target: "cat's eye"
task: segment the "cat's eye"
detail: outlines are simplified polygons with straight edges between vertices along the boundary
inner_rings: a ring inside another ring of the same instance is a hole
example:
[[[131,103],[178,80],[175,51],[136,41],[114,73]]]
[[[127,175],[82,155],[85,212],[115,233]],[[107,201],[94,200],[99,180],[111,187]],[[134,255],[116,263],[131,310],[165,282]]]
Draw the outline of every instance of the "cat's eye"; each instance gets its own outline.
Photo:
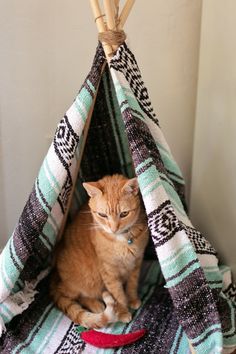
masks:
[[[96,213],[101,217],[103,218],[107,218],[107,215],[103,213],[98,213],[100,212]]]
[[[129,213],[129,211],[124,211],[120,213],[120,217],[122,218],[126,217]]]

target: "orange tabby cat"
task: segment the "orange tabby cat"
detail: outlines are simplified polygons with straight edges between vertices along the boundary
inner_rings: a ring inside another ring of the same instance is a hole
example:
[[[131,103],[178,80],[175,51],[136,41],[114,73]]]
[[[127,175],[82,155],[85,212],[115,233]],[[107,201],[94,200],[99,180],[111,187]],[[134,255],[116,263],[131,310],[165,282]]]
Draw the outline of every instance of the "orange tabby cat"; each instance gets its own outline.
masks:
[[[117,320],[128,322],[132,319],[128,308],[137,309],[141,304],[137,292],[139,274],[144,252],[148,239],[147,225],[140,202],[137,178],[129,179],[121,175],[106,176],[97,182],[84,183],[83,185],[90,197],[89,203],[80,210],[72,223],[68,227],[57,248],[55,256],[55,268],[51,283],[51,294],[56,305],[73,321],[89,328],[99,328]]]

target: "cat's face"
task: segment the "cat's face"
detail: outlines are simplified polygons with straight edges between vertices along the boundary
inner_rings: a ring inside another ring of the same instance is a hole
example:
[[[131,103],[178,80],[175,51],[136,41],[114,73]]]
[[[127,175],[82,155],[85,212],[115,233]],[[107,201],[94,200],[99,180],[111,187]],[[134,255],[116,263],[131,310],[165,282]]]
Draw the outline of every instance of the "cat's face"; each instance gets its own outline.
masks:
[[[121,175],[114,175],[112,176],[107,176],[97,182],[84,183],[83,185],[90,197],[89,205],[93,216],[98,225],[103,228],[106,232],[117,235],[124,233],[137,221],[140,210],[140,202],[138,194],[138,184],[136,178],[128,179]]]

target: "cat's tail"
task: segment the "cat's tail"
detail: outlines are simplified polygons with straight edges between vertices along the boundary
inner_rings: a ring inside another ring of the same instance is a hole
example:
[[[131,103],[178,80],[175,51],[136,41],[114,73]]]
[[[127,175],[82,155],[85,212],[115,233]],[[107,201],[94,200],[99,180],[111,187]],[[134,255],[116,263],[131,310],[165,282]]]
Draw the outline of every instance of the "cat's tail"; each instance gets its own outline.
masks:
[[[53,297],[55,302],[58,308],[62,310],[72,321],[84,327],[89,328],[101,328],[106,326],[110,323],[113,323],[117,321],[117,316],[115,312],[115,302],[112,296],[105,290],[102,295],[104,303],[105,303],[106,307],[104,311],[100,313],[96,313],[90,312],[86,310],[76,301],[57,292],[56,295],[54,292]]]

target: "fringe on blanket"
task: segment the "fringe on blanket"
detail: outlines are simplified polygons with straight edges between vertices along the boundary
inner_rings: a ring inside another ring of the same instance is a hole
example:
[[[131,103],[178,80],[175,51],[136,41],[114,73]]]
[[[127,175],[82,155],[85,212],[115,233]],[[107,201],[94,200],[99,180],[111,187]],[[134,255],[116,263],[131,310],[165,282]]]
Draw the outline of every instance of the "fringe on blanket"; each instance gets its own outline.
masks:
[[[29,282],[26,280],[24,288],[16,293],[9,296],[4,302],[4,308],[2,308],[2,312],[0,315],[0,337],[6,330],[5,324],[9,322],[15,316],[21,313],[28,308],[31,303],[33,302],[38,291],[35,289],[40,281],[48,275],[50,270],[48,267],[47,269],[41,271],[37,278]]]

